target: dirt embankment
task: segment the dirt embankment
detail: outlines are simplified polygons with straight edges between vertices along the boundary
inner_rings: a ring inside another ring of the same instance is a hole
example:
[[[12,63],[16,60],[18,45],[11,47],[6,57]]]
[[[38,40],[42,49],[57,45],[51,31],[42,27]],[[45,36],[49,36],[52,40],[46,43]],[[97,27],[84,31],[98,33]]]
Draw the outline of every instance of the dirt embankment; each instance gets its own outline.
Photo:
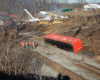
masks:
[[[87,17],[85,19],[84,15],[78,16],[76,18],[76,16],[73,18],[68,19],[64,19],[64,23],[59,24],[55,24],[51,26],[43,27],[42,26],[42,31],[40,32],[39,37],[35,38],[38,39],[39,41],[39,39],[43,40],[43,36],[44,36],[50,33],[54,33],[66,36],[76,37],[77,38],[81,38],[83,43],[84,49],[79,52],[80,53],[83,55],[85,55],[92,58],[95,58],[95,60],[100,61],[99,55],[100,57],[100,52],[99,48],[100,50],[100,44],[99,46],[100,42],[100,36],[99,38],[100,32],[100,15],[94,15],[94,13],[90,15],[85,16]]]

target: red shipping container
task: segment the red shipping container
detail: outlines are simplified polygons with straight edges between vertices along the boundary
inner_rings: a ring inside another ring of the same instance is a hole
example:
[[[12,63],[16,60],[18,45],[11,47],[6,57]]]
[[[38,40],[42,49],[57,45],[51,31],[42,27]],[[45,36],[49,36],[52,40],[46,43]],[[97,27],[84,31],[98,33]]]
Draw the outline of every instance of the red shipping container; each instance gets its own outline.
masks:
[[[82,49],[83,49],[82,40],[79,38],[70,37],[66,36],[59,35],[51,33],[51,34],[45,36],[44,39],[47,39],[57,41],[64,43],[67,43],[72,45],[75,53]]]

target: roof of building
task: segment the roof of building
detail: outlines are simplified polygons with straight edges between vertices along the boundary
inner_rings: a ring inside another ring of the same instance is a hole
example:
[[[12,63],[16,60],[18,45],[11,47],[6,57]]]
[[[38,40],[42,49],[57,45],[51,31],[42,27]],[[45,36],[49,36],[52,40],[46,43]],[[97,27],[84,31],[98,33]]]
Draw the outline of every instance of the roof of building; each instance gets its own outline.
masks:
[[[83,6],[85,7],[83,8],[92,8],[97,9],[95,8],[100,8],[100,5],[98,4],[88,4]]]

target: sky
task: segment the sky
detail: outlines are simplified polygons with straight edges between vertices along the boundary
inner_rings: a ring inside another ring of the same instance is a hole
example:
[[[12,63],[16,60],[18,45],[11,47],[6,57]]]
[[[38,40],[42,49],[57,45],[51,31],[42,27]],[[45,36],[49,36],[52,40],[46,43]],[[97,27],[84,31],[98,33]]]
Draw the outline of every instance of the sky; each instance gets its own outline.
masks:
[[[100,3],[100,0],[85,0],[86,2],[91,3]],[[68,0],[70,4],[71,3],[75,3],[76,1],[76,3],[82,0]]]

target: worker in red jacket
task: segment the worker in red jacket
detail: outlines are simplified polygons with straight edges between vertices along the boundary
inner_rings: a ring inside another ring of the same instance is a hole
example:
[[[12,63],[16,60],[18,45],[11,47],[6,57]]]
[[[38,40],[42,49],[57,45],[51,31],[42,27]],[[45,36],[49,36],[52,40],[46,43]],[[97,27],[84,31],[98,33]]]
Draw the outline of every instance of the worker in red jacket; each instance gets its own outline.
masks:
[[[31,48],[31,41],[29,41],[28,44],[29,48]]]

